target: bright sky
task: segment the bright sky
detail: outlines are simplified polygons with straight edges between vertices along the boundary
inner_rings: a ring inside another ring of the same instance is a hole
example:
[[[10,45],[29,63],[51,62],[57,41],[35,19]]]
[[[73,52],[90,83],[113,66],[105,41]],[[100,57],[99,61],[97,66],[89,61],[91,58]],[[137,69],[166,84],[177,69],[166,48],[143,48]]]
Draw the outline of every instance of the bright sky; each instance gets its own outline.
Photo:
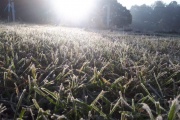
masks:
[[[151,5],[152,4],[156,1],[158,0],[117,0],[124,6],[128,8],[126,9],[130,9],[132,5],[136,5],[135,4],[137,5],[143,5],[141,4]],[[179,4],[180,4],[180,0],[161,0],[165,3],[168,4],[172,1],[177,1],[178,3]]]

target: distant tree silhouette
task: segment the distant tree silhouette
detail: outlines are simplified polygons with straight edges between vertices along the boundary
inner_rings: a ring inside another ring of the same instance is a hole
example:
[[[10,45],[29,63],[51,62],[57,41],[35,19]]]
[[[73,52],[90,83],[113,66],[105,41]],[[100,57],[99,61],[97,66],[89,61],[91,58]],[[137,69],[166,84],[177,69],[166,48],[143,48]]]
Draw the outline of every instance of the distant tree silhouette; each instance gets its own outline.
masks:
[[[16,0],[15,3],[17,18],[18,18],[23,21],[26,22],[28,22],[41,23],[44,19],[48,10],[49,10],[49,7],[48,0]]]
[[[119,2],[118,4],[117,2],[113,4],[111,14],[112,12],[112,24],[118,26],[116,27],[121,27],[129,25],[132,23],[132,14],[131,16],[129,9],[128,11],[125,6],[124,8]]]
[[[153,19],[152,21],[153,17],[152,19],[153,9],[151,7],[144,4],[145,5],[137,6],[137,5],[132,7],[131,9],[132,19],[132,24],[133,28],[139,29],[141,30],[145,30],[145,28],[149,27],[147,28],[152,29],[153,25],[152,27],[153,24],[152,23]]]
[[[144,5],[138,6],[132,6],[130,11],[133,17],[132,23],[132,27],[137,30],[146,31],[154,31],[169,32],[173,32],[180,31],[180,5],[178,5],[176,1],[173,1],[167,5],[161,1],[157,1],[151,6]]]
[[[129,10],[128,11],[125,6],[124,8],[119,2],[118,4],[117,0],[98,0],[96,1],[97,3],[95,7],[94,11],[93,13],[95,14],[92,14],[91,18],[93,18],[93,22],[96,24],[100,24],[99,26],[105,25],[106,24],[107,16],[107,10],[109,6],[110,10],[110,26],[122,27],[125,26],[130,25],[132,21],[132,17]]]
[[[8,1],[6,0],[0,0],[0,18],[1,20],[6,18],[6,20],[8,15],[7,11],[5,11],[6,6],[7,8]]]

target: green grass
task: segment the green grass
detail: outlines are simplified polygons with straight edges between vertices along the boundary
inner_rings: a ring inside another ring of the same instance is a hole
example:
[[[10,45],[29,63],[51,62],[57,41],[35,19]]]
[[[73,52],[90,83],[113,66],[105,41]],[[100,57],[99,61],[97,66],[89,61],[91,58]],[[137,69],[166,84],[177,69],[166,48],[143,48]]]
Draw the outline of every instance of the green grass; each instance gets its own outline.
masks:
[[[49,26],[21,25],[5,25],[1,24],[0,37],[0,119],[16,119],[20,120],[24,119],[39,120],[61,120],[65,119],[72,120],[98,120],[102,119],[117,120],[163,120],[173,120],[180,119],[180,115],[179,111],[180,107],[179,101],[180,85],[180,43],[179,38],[131,35],[105,31],[85,31],[81,29]]]

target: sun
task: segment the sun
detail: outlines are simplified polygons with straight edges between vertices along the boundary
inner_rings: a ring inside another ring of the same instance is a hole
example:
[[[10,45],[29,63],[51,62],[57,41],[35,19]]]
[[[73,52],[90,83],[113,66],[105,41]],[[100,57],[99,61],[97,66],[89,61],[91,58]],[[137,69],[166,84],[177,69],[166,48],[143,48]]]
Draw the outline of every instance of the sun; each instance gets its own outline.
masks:
[[[92,10],[93,8],[94,0],[50,0],[54,2],[52,2],[52,6],[57,16],[59,16],[61,18],[71,21],[75,22],[84,20],[85,19],[86,19]]]

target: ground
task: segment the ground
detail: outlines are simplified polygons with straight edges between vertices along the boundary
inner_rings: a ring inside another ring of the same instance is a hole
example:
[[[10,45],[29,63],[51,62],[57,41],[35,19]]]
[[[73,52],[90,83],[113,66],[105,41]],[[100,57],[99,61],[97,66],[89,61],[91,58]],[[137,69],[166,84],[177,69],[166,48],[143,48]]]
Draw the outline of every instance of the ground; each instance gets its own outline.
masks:
[[[148,119],[156,119],[161,120],[161,118],[171,120],[180,118],[178,111],[179,109],[179,104],[178,100],[179,96],[180,74],[180,41],[178,36],[158,36],[136,35],[124,32],[101,30],[84,29],[45,25],[9,24],[1,24],[0,27],[0,100],[0,119],[11,119],[15,118],[24,119],[70,119],[74,120],[85,119],[91,120],[98,119],[124,120],[129,119],[141,120]]]

